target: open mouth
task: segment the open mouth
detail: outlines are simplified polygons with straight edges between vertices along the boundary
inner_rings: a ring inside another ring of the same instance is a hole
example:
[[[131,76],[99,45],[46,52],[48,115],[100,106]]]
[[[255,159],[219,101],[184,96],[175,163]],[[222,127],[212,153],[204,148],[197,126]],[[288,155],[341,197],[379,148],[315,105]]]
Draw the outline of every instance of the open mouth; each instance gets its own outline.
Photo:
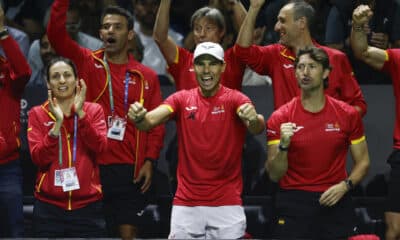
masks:
[[[116,43],[116,39],[112,37],[108,37],[106,40],[106,44],[109,45],[115,44]]]
[[[60,86],[62,87],[58,87],[58,90],[61,92],[63,92],[67,90],[68,88],[65,86]]]
[[[309,84],[311,82],[311,78],[307,77],[305,77],[301,79],[301,83],[304,84]]]
[[[203,84],[207,86],[211,84],[212,84],[213,80],[214,79],[210,76],[205,76],[207,77],[202,77],[202,82],[205,83]]]

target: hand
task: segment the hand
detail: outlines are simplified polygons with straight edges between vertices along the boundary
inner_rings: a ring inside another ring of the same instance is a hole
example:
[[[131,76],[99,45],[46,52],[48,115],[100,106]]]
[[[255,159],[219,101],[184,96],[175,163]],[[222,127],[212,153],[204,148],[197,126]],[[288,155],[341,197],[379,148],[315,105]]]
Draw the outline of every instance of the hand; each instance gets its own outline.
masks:
[[[280,128],[281,134],[280,144],[284,147],[289,147],[291,139],[291,138],[294,134],[294,133],[297,128],[296,124],[294,123],[289,122],[287,123],[282,123]]]
[[[319,203],[324,206],[330,207],[333,206],[347,193],[348,189],[346,183],[343,181],[341,181],[341,182],[332,186],[324,192],[321,196],[319,200]]]
[[[4,11],[1,3],[0,5],[0,30],[3,30],[4,26],[5,18]]]
[[[239,107],[238,115],[241,119],[246,121],[253,122],[257,121],[258,119],[257,113],[253,105],[249,103],[245,103]]]
[[[250,0],[250,7],[254,8],[261,9],[262,5],[263,6],[265,2],[265,0]]]
[[[145,192],[150,188],[153,174],[153,167],[151,162],[149,161],[151,160],[145,160],[144,164],[143,165],[138,174],[137,178],[135,178],[134,183],[138,183],[139,182],[144,178],[144,181],[141,187],[142,194],[143,193]]]
[[[49,105],[49,109],[52,114],[56,119],[56,122],[60,122],[59,123],[63,121],[64,114],[62,110],[58,104],[56,98],[53,98],[52,95],[51,90],[48,90],[48,97]]]
[[[353,19],[353,24],[360,26],[365,25],[369,21],[373,14],[373,13],[369,6],[367,5],[359,5],[353,12],[352,21]]]
[[[372,32],[371,35],[370,41],[371,45],[372,45],[378,48],[383,49],[387,49],[388,45],[389,39],[388,35],[384,33],[378,33]]]
[[[74,108],[76,113],[78,114],[79,118],[82,118],[84,115],[83,107],[86,97],[87,86],[86,85],[83,79],[80,79],[79,83],[78,81],[76,84],[76,92],[74,100]],[[80,85],[79,84],[80,81]]]
[[[132,121],[136,123],[141,121],[145,116],[147,112],[146,108],[144,108],[142,104],[138,102],[134,102],[136,103],[131,104],[129,108],[128,114],[128,118]]]

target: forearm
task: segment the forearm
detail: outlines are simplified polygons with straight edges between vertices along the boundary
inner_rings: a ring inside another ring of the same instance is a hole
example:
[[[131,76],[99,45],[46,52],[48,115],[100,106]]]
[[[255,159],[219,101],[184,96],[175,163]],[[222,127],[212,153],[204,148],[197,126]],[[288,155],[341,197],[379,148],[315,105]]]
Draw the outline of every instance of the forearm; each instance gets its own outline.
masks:
[[[171,2],[171,0],[161,0],[158,11],[156,19],[154,26],[153,39],[158,43],[162,43],[166,41],[167,41],[168,37],[169,21],[169,14]]]
[[[366,175],[368,171],[370,164],[369,153],[368,155],[367,145],[366,141],[365,141],[358,144],[362,145],[359,151],[355,154],[352,152],[354,161],[354,164],[350,173],[348,177],[353,183],[355,185],[359,184]]]
[[[265,162],[265,167],[269,175],[270,179],[276,182],[278,182],[285,174],[288,168],[288,152],[279,150],[277,146],[272,147],[276,150],[271,150],[271,147],[268,148],[268,159],[266,163]]]
[[[22,91],[25,85],[28,81],[30,77],[31,73],[31,69],[25,57],[18,44],[11,36],[8,36],[0,40],[1,45],[3,49],[8,62],[10,63],[10,75],[12,80],[16,80],[16,84],[19,84],[18,88]]]
[[[107,139],[106,135],[107,133],[107,129],[106,124],[104,120],[104,115],[102,111],[97,112],[90,120],[88,115],[78,121],[79,128],[78,130],[82,140],[89,148],[92,152],[100,153],[107,149]]]
[[[351,32],[351,39],[350,37],[351,42],[351,46],[355,56],[360,59],[364,59],[367,53],[368,48],[368,44],[367,35],[364,30],[364,26],[353,23],[352,29]]]
[[[237,1],[233,1],[232,6],[232,12],[231,19],[232,19],[235,30],[235,32],[238,32],[246,16],[247,11],[246,10],[242,3],[241,4],[240,0],[235,0]]]
[[[252,44],[254,28],[255,28],[255,24],[257,16],[260,10],[260,8],[251,6],[250,7],[244,20],[240,29],[236,43],[240,46],[243,47],[248,47]]]

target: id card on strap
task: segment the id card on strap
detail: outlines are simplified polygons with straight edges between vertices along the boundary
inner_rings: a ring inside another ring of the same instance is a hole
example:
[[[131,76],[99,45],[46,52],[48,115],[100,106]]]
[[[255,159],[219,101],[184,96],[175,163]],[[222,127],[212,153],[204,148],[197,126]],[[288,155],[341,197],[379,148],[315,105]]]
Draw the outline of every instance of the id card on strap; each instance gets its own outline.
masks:
[[[127,125],[126,119],[118,117],[114,117],[110,116],[108,118],[109,127],[107,135],[108,138],[120,141],[123,141],[126,128],[126,123]]]

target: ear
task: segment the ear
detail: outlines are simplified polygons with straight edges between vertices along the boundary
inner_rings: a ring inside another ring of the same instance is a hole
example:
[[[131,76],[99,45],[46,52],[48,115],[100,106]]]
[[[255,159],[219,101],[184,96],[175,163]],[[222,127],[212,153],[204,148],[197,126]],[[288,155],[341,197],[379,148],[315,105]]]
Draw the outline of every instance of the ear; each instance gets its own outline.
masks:
[[[99,32],[99,36],[102,41],[104,40],[103,37],[102,30],[100,28]]]
[[[218,34],[220,41],[218,42],[222,42],[222,41],[224,38],[226,32],[225,31],[227,30],[224,29],[222,30],[220,30]]]
[[[306,17],[302,16],[304,17],[301,17],[297,20],[299,25],[300,29],[305,29],[309,28],[307,26],[307,21]]]
[[[135,36],[135,32],[133,30],[129,30],[128,33],[128,40],[133,40],[134,36]]]
[[[224,72],[226,68],[226,63],[224,60],[222,67],[221,72]]]
[[[331,70],[329,69],[325,69],[323,73],[323,79],[327,78],[329,75]]]

